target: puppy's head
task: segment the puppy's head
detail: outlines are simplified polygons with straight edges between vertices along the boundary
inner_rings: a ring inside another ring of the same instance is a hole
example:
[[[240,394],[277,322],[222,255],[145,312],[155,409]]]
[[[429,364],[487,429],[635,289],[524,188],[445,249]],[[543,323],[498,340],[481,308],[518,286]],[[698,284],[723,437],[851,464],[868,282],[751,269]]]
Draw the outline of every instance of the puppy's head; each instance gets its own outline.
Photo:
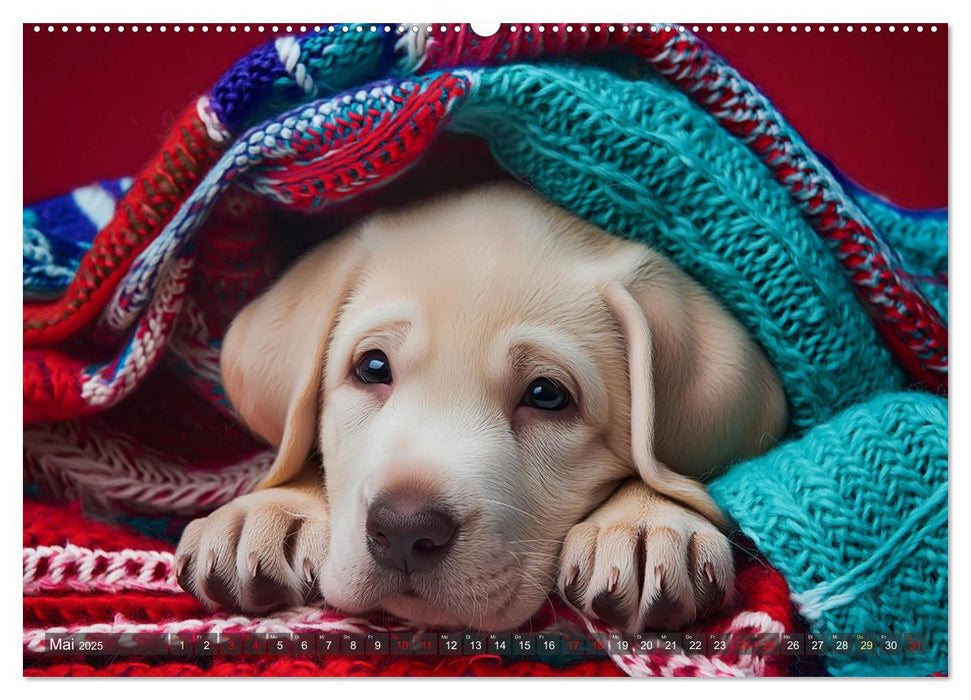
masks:
[[[540,607],[554,584],[558,552],[567,531],[607,497],[619,480],[635,471],[658,472],[649,446],[642,456],[631,448],[631,363],[650,360],[627,350],[631,316],[640,314],[622,284],[644,266],[644,249],[593,229],[518,187],[490,186],[373,219],[310,253],[236,319],[224,343],[223,373],[230,399],[251,428],[280,449],[262,488],[282,484],[302,470],[316,437],[321,455],[331,520],[329,558],[318,580],[326,601],[350,613],[379,608],[418,622],[495,630],[516,627]],[[688,496],[706,504],[701,487],[681,484]],[[653,439],[635,431],[634,440]]]

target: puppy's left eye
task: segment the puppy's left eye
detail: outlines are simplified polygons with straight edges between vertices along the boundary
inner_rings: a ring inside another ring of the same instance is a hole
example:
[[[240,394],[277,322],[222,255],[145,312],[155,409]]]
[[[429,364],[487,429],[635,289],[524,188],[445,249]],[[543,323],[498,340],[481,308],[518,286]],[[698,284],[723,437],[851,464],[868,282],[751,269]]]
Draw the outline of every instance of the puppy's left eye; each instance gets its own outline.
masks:
[[[541,377],[532,381],[522,398],[521,405],[538,408],[544,410],[555,411],[564,409],[570,403],[570,395],[567,389],[554,380],[545,377]]]
[[[373,350],[364,354],[359,361],[356,370],[356,374],[361,381],[368,384],[391,384],[392,378],[390,364],[386,355],[381,350]]]

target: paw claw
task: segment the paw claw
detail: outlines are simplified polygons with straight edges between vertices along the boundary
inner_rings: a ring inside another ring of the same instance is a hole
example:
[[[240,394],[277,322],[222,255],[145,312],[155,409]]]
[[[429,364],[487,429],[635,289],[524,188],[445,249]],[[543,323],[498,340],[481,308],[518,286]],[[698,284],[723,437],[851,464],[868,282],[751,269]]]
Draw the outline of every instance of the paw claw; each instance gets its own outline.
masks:
[[[658,594],[650,606],[650,611],[646,622],[648,627],[659,629],[678,629],[686,622],[684,604],[661,587]]]
[[[564,588],[568,588],[574,585],[579,575],[579,567],[575,565],[571,565],[567,578],[564,584]]]
[[[290,589],[262,573],[257,573],[250,584],[248,599],[251,608],[261,611],[267,611],[278,606],[287,605],[290,599]]]
[[[221,576],[211,570],[205,581],[203,586],[205,595],[221,606],[228,609],[237,609],[238,605],[232,584]]]
[[[564,542],[560,578],[563,597],[576,609],[596,616],[610,626],[630,632],[652,629],[676,630],[703,615],[718,610],[732,597],[734,574],[731,547],[725,536],[710,522],[685,506],[661,497],[636,480],[629,480],[601,506],[569,532]]]
[[[178,558],[176,564],[176,578],[179,585],[184,591],[191,593],[191,584],[193,569],[189,555],[183,555]]]
[[[610,626],[616,628],[625,628],[629,616],[628,611],[624,610],[620,599],[607,589],[597,594],[593,599],[591,603],[591,608],[598,618]]]
[[[329,534],[326,507],[317,497],[285,490],[268,490],[242,496],[205,517],[190,522],[184,530],[176,552],[174,567],[179,585],[209,606],[261,615],[282,606],[309,604],[321,597],[316,575],[325,567]]]
[[[586,587],[575,580],[564,588],[564,594],[570,604],[579,610],[582,610],[584,606],[583,600]]]
[[[607,590],[610,594],[614,594],[616,592],[619,582],[620,575],[620,571],[618,567],[612,567],[608,583]]]

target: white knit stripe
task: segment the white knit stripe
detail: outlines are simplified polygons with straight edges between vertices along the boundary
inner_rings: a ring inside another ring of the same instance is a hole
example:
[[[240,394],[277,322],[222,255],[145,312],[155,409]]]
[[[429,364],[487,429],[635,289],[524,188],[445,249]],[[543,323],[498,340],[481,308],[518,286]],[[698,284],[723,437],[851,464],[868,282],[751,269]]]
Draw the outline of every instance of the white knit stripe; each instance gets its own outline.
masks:
[[[116,208],[116,200],[98,184],[94,184],[76,189],[72,194],[73,201],[98,231],[104,228],[112,219]]]
[[[115,291],[111,301],[102,312],[98,322],[100,329],[104,329],[116,335],[121,336],[122,332],[130,328],[138,320],[139,316],[149,301],[154,290],[139,289],[129,290],[119,286]],[[182,268],[186,265],[185,261],[175,261],[173,268],[175,277],[183,274]]]
[[[69,544],[65,546],[43,546],[23,549],[23,595],[56,592],[102,592],[143,591],[177,593],[182,592],[176,580],[173,554],[169,552],[133,550],[111,551],[84,548]],[[37,575],[42,568],[43,574]]]
[[[112,622],[49,627],[31,628],[23,630],[23,643],[26,652],[44,652],[44,642],[46,634],[129,634],[140,633],[163,634],[189,633],[200,634],[235,633],[329,633],[344,632],[352,634],[365,634],[369,632],[416,631],[404,625],[380,626],[362,618],[346,617],[331,609],[302,607],[259,618],[252,618],[240,615],[228,616],[224,613],[203,618],[159,623],[136,623],[119,614]]]
[[[230,137],[230,133],[222,124],[218,116],[211,107],[209,97],[204,95],[197,102],[197,113],[200,119],[203,123],[210,138],[217,143],[222,143]]]
[[[220,366],[220,347],[210,337],[204,318],[204,313],[192,296],[187,296],[175,330],[168,343],[168,352],[183,361],[195,376],[206,380],[217,386],[223,386]]]
[[[108,506],[119,502],[135,512],[194,515],[206,512],[250,491],[268,470],[275,456],[273,451],[266,450],[213,471],[194,469],[184,460],[167,456],[135,444],[128,436],[105,429],[97,429],[78,420],[32,424],[23,427],[25,481],[37,483],[54,495],[66,499],[77,499],[82,493],[87,501]]]
[[[277,38],[274,44],[279,58],[285,69],[294,79],[298,86],[302,88],[308,96],[316,95],[316,87],[312,77],[304,64],[299,62],[301,51],[300,45],[294,36],[286,36]]]
[[[418,25],[415,32],[416,25],[404,25],[407,29],[396,42],[393,50],[398,58],[396,65],[398,71],[405,74],[414,74],[419,70],[426,60],[429,48],[434,42],[424,26]]]
[[[135,326],[128,348],[119,365],[110,364],[103,366],[92,374],[83,376],[81,395],[88,404],[109,407],[129,394],[153,366],[164,348],[184,299],[187,286],[194,264],[194,258],[181,258],[173,261],[171,274],[163,280],[153,292],[152,305]],[[136,319],[138,310],[143,306],[140,302],[130,307],[128,303],[122,304],[117,299],[105,310],[103,322],[114,330],[121,330]]]

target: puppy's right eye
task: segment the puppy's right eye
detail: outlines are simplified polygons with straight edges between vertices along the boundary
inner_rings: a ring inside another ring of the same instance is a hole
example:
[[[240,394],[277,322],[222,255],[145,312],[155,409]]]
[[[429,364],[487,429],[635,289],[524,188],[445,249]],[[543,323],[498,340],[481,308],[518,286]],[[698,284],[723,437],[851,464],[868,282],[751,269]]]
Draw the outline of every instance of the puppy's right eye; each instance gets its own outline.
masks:
[[[373,350],[364,354],[358,363],[356,370],[357,377],[363,382],[369,384],[391,384],[392,378],[390,364],[386,355],[381,350]]]
[[[521,401],[521,405],[549,411],[558,411],[563,409],[570,403],[570,396],[569,391],[556,381],[546,377],[540,377],[531,383]]]

